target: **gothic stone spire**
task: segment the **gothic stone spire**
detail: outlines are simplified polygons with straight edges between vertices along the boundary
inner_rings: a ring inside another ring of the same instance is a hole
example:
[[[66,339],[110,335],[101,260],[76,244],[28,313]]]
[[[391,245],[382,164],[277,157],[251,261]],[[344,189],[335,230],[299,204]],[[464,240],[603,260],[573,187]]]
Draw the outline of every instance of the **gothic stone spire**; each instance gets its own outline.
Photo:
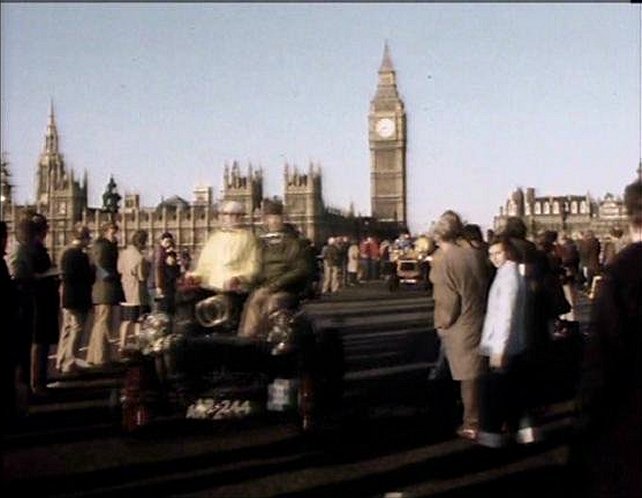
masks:
[[[390,72],[394,72],[394,69],[391,56],[389,47],[387,41],[386,41],[384,45],[384,51],[381,65],[378,73]]]
[[[54,105],[52,98],[50,105],[49,121],[47,127],[45,138],[45,142],[44,153],[53,155],[58,154],[59,150],[59,142],[57,129],[55,120]]]

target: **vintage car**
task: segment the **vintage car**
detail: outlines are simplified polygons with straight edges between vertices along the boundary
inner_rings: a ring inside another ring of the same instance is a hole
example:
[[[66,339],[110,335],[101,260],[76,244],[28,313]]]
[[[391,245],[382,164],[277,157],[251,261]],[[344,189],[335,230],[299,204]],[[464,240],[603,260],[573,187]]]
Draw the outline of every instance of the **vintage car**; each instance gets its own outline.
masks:
[[[425,258],[413,257],[409,257],[405,256],[395,260],[392,264],[392,270],[387,277],[388,289],[393,292],[398,290],[403,287],[410,286],[424,290],[430,290],[429,271],[429,263]]]
[[[303,431],[310,431],[336,396],[341,376],[341,349],[330,330],[318,331],[295,303],[289,308],[276,311],[271,315],[269,332],[263,337],[252,339],[237,336],[237,328],[245,296],[233,293],[215,293],[198,288],[177,292],[177,310],[173,319],[164,313],[154,312],[144,317],[135,339],[125,350],[127,357],[124,384],[120,398],[120,417],[124,430],[131,432],[143,428],[159,417],[176,416],[194,419],[222,420],[243,418],[268,412],[282,413],[294,418]],[[320,360],[334,355],[332,362]]]

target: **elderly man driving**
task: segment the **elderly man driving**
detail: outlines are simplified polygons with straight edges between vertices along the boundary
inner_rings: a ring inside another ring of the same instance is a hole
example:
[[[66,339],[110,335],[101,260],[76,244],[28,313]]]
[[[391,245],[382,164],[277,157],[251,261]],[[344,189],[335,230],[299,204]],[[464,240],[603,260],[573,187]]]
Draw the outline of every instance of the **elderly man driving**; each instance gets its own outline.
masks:
[[[259,270],[259,256],[257,239],[249,229],[241,226],[242,217],[244,213],[243,205],[236,201],[225,201],[219,211],[219,218],[220,226],[209,238],[200,255],[195,271],[189,274],[189,278],[203,288],[216,291],[235,292],[249,292],[252,284],[256,278]]]

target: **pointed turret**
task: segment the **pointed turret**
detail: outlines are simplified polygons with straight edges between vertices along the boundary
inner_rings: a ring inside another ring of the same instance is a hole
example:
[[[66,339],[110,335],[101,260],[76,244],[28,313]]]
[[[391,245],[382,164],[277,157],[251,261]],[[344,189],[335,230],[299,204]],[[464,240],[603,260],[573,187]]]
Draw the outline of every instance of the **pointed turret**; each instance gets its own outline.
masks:
[[[394,72],[394,69],[391,56],[389,47],[387,41],[386,41],[384,45],[384,51],[381,65],[378,73],[390,72]]]
[[[52,99],[50,103],[50,109],[49,120],[45,137],[45,142],[44,153],[49,154],[56,154],[59,152],[58,135],[57,129],[55,121],[54,104]]]
[[[378,74],[378,81],[375,96],[371,102],[371,106],[375,106],[371,110],[376,110],[376,108],[388,107],[392,104],[393,108],[400,99],[396,84],[396,75],[392,61],[389,47],[387,42],[385,42],[383,55],[381,65]],[[403,109],[403,104],[400,105]]]

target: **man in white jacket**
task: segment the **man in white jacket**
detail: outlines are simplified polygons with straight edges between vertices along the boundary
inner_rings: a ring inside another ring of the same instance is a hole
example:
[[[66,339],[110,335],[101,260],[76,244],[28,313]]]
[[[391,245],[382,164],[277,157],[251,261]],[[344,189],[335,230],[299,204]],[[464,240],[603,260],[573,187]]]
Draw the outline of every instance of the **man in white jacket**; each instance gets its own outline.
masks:
[[[195,271],[189,274],[188,278],[197,283],[203,288],[211,290],[230,292],[249,292],[258,274],[259,268],[259,248],[256,236],[249,229],[241,227],[241,222],[244,211],[243,206],[237,201],[225,201],[221,207],[219,214],[220,227],[212,234],[201,252]]]

